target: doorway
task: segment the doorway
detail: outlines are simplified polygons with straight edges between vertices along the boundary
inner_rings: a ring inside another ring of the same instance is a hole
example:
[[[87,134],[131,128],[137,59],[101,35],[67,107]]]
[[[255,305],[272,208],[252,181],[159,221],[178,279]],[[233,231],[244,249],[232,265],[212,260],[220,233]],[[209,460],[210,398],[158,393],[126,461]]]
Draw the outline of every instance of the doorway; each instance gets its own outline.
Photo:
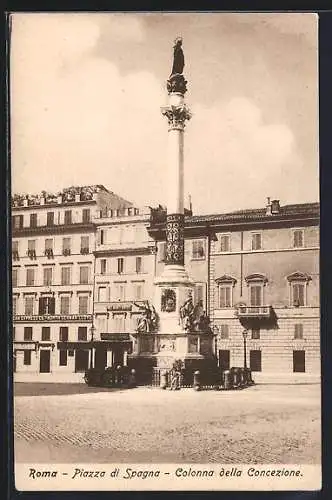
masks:
[[[261,351],[259,350],[250,350],[250,369],[254,372],[258,372],[262,371],[262,358]]]
[[[41,350],[40,351],[40,373],[50,373],[50,350],[43,349]]]
[[[75,372],[83,372],[87,370],[88,370],[89,364],[89,350],[85,349],[76,349],[75,356]]]
[[[228,370],[230,367],[230,350],[219,350],[219,366],[221,369],[222,370]]]
[[[96,348],[95,353],[95,365],[94,363],[95,368],[99,369],[100,370],[104,370],[107,365],[107,353],[106,349],[102,347],[103,348]]]
[[[122,347],[114,347],[113,350],[113,364],[115,367],[119,365],[122,366],[124,362],[123,350]]]
[[[305,351],[303,350],[297,350],[293,351],[293,372],[300,373],[304,373],[305,371]]]

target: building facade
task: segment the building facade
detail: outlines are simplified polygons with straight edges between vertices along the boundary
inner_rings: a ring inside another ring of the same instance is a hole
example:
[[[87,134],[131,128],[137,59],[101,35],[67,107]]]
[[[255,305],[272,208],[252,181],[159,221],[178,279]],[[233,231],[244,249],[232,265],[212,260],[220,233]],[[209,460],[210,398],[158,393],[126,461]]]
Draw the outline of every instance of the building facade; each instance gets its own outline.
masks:
[[[154,279],[163,272],[165,253],[165,210],[146,207],[139,209],[101,186],[88,186],[64,191],[56,197],[50,198],[43,194],[36,199],[14,197],[12,214],[13,258],[13,342],[15,379],[83,380],[82,373],[90,366],[103,367],[126,363],[133,349],[133,338],[143,305],[154,300]],[[210,318],[215,337],[214,349],[220,368],[248,365],[257,377],[271,374],[320,375],[319,246],[319,203],[313,203],[281,206],[277,200],[269,201],[264,208],[221,214],[194,216],[186,210],[185,223],[185,267],[195,283],[193,300],[196,304],[200,302]]]
[[[131,207],[119,212],[111,212],[95,219],[97,234],[95,256],[94,316],[95,340],[95,367],[100,368],[127,364],[127,357],[132,351],[132,341],[130,334],[135,333],[144,303],[153,301],[153,280],[155,275],[156,259],[156,244],[148,232],[152,210],[148,207],[139,208]]]
[[[48,379],[54,374],[65,379],[75,373],[80,377],[89,364],[90,351],[84,348],[89,341],[93,324],[93,300],[95,232],[93,218],[110,210],[117,210],[130,207],[131,203],[110,192],[102,186],[85,186],[68,188],[57,194],[42,193],[35,196],[14,196],[12,202],[12,282],[13,342],[14,370],[17,380],[24,380],[27,375]]]
[[[227,214],[187,217],[185,231],[185,264],[197,288],[196,301],[203,300],[216,336],[215,351],[219,365],[223,370],[233,366],[243,366],[245,361],[255,374],[320,374],[320,319],[319,296],[319,204],[315,203],[281,206],[278,200],[268,201],[267,206],[261,209],[240,211]],[[162,265],[163,239],[163,222],[156,222],[150,230],[158,241],[158,265]]]

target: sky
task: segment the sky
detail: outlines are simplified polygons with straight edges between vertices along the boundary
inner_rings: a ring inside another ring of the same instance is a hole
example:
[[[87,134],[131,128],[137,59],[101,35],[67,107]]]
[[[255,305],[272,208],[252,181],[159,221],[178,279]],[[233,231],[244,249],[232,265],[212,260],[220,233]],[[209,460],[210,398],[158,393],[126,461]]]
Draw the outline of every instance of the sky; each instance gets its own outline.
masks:
[[[182,35],[185,60],[184,75],[189,83],[185,99],[193,115],[185,130],[185,198],[190,194],[195,214],[211,213],[265,206],[267,197],[280,200],[281,204],[319,201],[318,126],[318,43],[317,16],[312,14],[184,13],[125,13],[27,14],[17,13],[13,15],[10,66],[12,172],[12,191],[16,193],[37,193],[43,190],[55,192],[72,185],[100,184],[137,205],[153,206],[166,203],[167,159],[167,122],[159,110],[167,101],[166,81],[171,71],[174,38]]]

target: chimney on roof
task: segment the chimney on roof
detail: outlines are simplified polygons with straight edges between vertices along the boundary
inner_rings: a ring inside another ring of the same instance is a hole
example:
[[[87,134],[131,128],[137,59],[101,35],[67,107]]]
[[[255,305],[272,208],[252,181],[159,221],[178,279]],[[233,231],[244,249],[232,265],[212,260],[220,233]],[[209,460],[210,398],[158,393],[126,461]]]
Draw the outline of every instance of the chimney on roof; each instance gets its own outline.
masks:
[[[266,215],[271,215],[272,211],[271,213],[271,201],[270,197],[267,197],[266,213]]]
[[[188,197],[188,207],[191,214],[192,214],[192,201],[191,194],[189,194]]]
[[[280,201],[278,200],[272,200],[271,205],[271,211],[272,215],[281,213],[280,212]]]

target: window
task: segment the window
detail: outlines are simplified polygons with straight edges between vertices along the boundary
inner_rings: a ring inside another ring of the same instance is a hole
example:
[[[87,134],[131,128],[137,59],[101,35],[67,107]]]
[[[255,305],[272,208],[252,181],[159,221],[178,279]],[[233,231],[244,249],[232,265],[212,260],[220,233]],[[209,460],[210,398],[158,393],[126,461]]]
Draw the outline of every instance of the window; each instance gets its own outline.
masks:
[[[36,241],[34,240],[28,240],[28,249],[27,254],[31,259],[35,259],[36,257]]]
[[[117,333],[125,332],[125,315],[123,314],[116,314],[118,315],[114,315],[114,320],[113,318],[114,326],[114,331]]]
[[[34,297],[30,296],[26,296],[28,297],[25,297],[25,315],[33,315],[34,311]]]
[[[304,231],[301,229],[297,229],[293,231],[293,247],[296,248],[302,248],[304,245]]]
[[[98,290],[98,302],[106,302],[107,300],[107,291],[106,287],[99,287]]]
[[[17,268],[13,268],[12,271],[12,287],[17,287],[18,285],[18,270]]]
[[[166,244],[165,242],[161,242],[159,243],[158,252],[158,261],[160,262],[164,262],[166,258]]]
[[[260,329],[258,328],[252,328],[251,334],[251,338],[254,340],[259,340],[260,338]]]
[[[134,300],[142,300],[144,297],[144,283],[135,283],[133,284],[134,296]]]
[[[35,248],[36,240],[28,240],[28,250],[35,250]]]
[[[12,256],[13,260],[19,260],[19,241],[17,240],[13,241],[12,242]]]
[[[16,339],[16,328],[14,327],[12,327],[12,340],[15,341]]]
[[[64,224],[72,224],[72,211],[70,210],[66,210],[64,213]]]
[[[220,285],[219,288],[219,307],[222,308],[232,307],[232,285],[228,285],[224,284],[226,285]]]
[[[294,327],[294,339],[303,339],[303,324],[295,324]]]
[[[115,285],[116,295],[116,300],[123,301],[125,300],[125,287],[126,287],[125,283],[118,283]]]
[[[87,314],[88,312],[88,297],[86,296],[80,296],[79,299],[79,314]]]
[[[44,254],[49,258],[53,257],[53,239],[50,238],[45,240],[45,249]]]
[[[59,353],[59,366],[67,366],[67,350],[60,350]]]
[[[80,269],[80,284],[88,284],[89,280],[89,267],[85,266],[81,266]]]
[[[194,305],[202,304],[202,307],[205,307],[205,293],[206,285],[202,283],[196,283],[194,289]]]
[[[80,253],[83,254],[88,254],[89,252],[89,237],[87,236],[81,236],[81,240]]]
[[[196,240],[192,242],[192,259],[204,259],[205,257],[205,242],[202,240]]]
[[[142,271],[142,257],[136,257],[136,266],[135,264],[136,273],[141,273]]]
[[[48,286],[52,285],[52,268],[44,268],[43,271],[43,282],[44,286]]]
[[[290,305],[294,307],[302,307],[307,305],[307,287],[309,282],[311,278],[308,274],[296,271],[287,277],[290,287]]]
[[[63,255],[70,255],[71,253],[71,238],[67,237],[62,239],[62,251]]]
[[[16,315],[17,305],[17,298],[18,297],[14,296],[12,298],[12,315],[14,316]]]
[[[250,353],[250,369],[255,372],[260,372],[261,370],[261,351],[259,350],[251,350]]]
[[[102,246],[105,242],[105,232],[104,230],[100,230],[100,234],[99,232],[100,238],[100,243]]]
[[[12,216],[12,225],[13,229],[18,229],[23,228],[23,215],[15,215],[17,216]]]
[[[60,342],[67,342],[68,340],[68,327],[62,327],[64,326],[60,327],[59,338]]]
[[[106,274],[106,261],[107,263],[106,259],[101,259],[100,262],[100,273],[102,274]]]
[[[61,267],[61,285],[70,285],[71,283],[71,268],[69,267]]]
[[[32,339],[32,327],[24,327],[24,341],[31,341]]]
[[[24,361],[23,359],[24,365],[31,365],[31,350],[26,350],[22,351],[24,352]]]
[[[75,372],[83,372],[87,370],[88,369],[89,357],[89,351],[87,350],[76,350],[75,357]]]
[[[87,327],[83,327],[82,326],[78,327],[78,341],[87,341]]]
[[[292,304],[294,307],[298,307],[305,306],[305,284],[303,283],[292,283]]]
[[[42,327],[41,340],[44,341],[50,341],[51,336],[50,335],[50,327]]]
[[[300,373],[304,373],[305,371],[305,351],[303,350],[294,350],[293,353],[293,372]]]
[[[258,250],[262,249],[262,237],[261,233],[252,233],[252,250]]]
[[[31,214],[30,215],[30,227],[33,228],[37,227],[37,214],[35,213]]]
[[[263,303],[263,285],[259,284],[251,284],[249,288],[250,292],[249,298],[250,302],[250,306],[261,306]]]
[[[82,221],[83,223],[87,223],[90,222],[90,209],[83,209],[82,214]]]
[[[227,324],[222,324],[219,326],[219,330],[220,338],[223,339],[228,339],[229,337],[229,325]]]
[[[45,239],[45,250],[53,250],[53,239],[49,238],[51,239]]]
[[[52,297],[40,297],[39,300],[39,315],[48,315],[46,314],[54,315],[55,313],[55,299],[52,295]]]
[[[60,299],[60,314],[67,315],[65,314],[70,314],[70,297],[65,295],[62,295]]]
[[[47,226],[53,226],[54,224],[54,212],[47,212]]]
[[[29,286],[34,286],[35,282],[35,269],[33,268],[27,268],[26,271],[26,285]]]
[[[228,235],[221,235],[220,238],[220,251],[223,252],[230,252],[230,235],[226,234]]]
[[[118,274],[122,274],[124,271],[124,258],[118,258],[117,261],[117,270]]]

